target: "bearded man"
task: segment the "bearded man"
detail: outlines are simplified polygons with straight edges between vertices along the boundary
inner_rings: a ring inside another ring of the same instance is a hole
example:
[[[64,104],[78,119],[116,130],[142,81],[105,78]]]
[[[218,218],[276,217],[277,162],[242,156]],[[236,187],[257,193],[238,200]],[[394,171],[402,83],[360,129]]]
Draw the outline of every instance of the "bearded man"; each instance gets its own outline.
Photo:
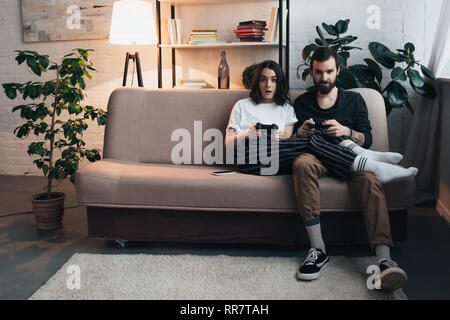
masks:
[[[331,48],[323,47],[315,51],[312,57],[310,70],[316,88],[299,96],[293,104],[298,121],[293,130],[299,139],[314,138],[318,135],[323,138],[338,142],[340,146],[352,151],[355,155],[346,180],[351,194],[361,203],[371,247],[376,253],[381,274],[381,289],[393,290],[403,287],[407,281],[407,274],[390,257],[390,249],[393,245],[390,229],[388,210],[382,184],[389,181],[383,175],[403,177],[417,174],[417,168],[402,168],[395,165],[403,159],[401,154],[388,152],[384,153],[368,150],[372,143],[371,127],[366,104],[360,94],[336,87],[336,80],[340,70],[336,53]],[[319,178],[330,172],[330,164],[326,162],[326,158],[333,154],[331,150],[321,158],[319,153],[305,153],[297,157],[293,163],[292,171],[298,207],[307,231],[311,245],[308,254],[296,274],[298,280],[312,280],[319,278],[321,269],[329,260],[321,232],[320,221],[320,201]]]

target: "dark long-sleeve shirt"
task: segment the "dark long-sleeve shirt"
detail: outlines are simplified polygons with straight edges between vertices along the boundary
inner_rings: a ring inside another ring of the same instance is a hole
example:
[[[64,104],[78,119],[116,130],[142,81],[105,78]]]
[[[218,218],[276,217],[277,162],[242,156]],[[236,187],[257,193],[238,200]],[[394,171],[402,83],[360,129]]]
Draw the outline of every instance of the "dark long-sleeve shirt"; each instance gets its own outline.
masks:
[[[295,110],[298,121],[294,127],[295,132],[297,132],[299,127],[309,118],[313,118],[315,123],[320,123],[326,120],[330,120],[334,119],[342,125],[364,134],[365,140],[363,148],[369,148],[372,144],[371,126],[368,117],[368,111],[364,100],[360,94],[356,92],[346,91],[341,88],[338,88],[338,97],[336,103],[331,107],[327,109],[321,109],[318,104],[317,99],[317,93],[315,89],[309,91],[296,98],[293,106]]]

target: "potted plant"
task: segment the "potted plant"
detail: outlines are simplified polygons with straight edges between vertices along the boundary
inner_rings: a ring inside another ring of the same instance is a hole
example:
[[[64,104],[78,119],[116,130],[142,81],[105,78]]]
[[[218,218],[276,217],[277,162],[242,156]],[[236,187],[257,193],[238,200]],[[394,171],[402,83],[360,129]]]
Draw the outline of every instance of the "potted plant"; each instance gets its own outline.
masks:
[[[242,74],[242,82],[244,86],[246,89],[250,89],[253,76],[255,71],[258,66],[258,64],[253,64],[245,68]]]
[[[305,81],[310,74],[310,65],[312,54],[320,47],[331,47],[336,51],[341,71],[335,84],[345,89],[354,88],[371,88],[380,92],[385,100],[386,114],[389,115],[393,108],[401,108],[406,106],[410,112],[414,113],[406,90],[403,83],[409,79],[409,84],[415,92],[425,97],[432,99],[436,98],[436,92],[433,86],[426,82],[424,78],[434,79],[433,73],[417,60],[414,58],[415,45],[409,42],[404,45],[402,49],[397,49],[395,53],[379,42],[370,42],[368,47],[373,59],[368,58],[364,59],[365,64],[347,65],[351,50],[362,50],[362,48],[353,46],[352,42],[359,38],[351,35],[343,36],[347,31],[350,20],[339,20],[335,25],[322,23],[322,27],[328,35],[327,39],[320,27],[315,26],[319,37],[315,39],[315,43],[305,46],[302,52],[303,63],[297,67],[297,76]],[[381,66],[390,70],[391,80],[383,87],[382,82],[383,78]],[[302,75],[299,70],[304,67]],[[419,72],[416,67],[422,72],[423,77]]]
[[[19,65],[25,62],[30,70],[39,77],[43,77],[43,73],[53,72],[54,78],[46,82],[6,83],[2,84],[6,96],[12,100],[16,99],[20,93],[22,100],[32,99],[32,103],[26,103],[13,107],[12,112],[20,112],[20,117],[26,121],[15,129],[14,133],[17,138],[26,139],[31,132],[38,137],[37,141],[31,142],[28,147],[28,155],[37,157],[33,162],[43,173],[47,178],[46,192],[33,195],[32,200],[36,223],[36,227],[41,230],[49,230],[61,227],[64,210],[64,193],[58,192],[53,192],[54,182],[69,178],[71,182],[75,183],[75,175],[81,159],[85,158],[92,162],[100,159],[99,149],[88,149],[83,138],[83,133],[88,127],[88,120],[96,121],[100,125],[106,125],[107,112],[101,109],[90,106],[80,106],[81,102],[84,98],[85,78],[91,79],[90,71],[95,71],[88,52],[92,49],[75,49],[63,57],[59,63],[50,61],[48,55],[41,55],[34,51],[26,51],[16,50],[17,54],[15,59]]]

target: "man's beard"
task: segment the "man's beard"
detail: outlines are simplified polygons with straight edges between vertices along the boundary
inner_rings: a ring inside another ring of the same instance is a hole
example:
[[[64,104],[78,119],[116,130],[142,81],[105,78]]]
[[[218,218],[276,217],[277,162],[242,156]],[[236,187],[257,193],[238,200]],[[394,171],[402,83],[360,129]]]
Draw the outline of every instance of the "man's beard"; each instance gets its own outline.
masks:
[[[330,83],[326,82],[322,82],[316,83],[315,79],[314,82],[314,83],[317,90],[319,92],[323,95],[325,95],[329,93],[334,88],[336,83],[336,78],[334,81]]]

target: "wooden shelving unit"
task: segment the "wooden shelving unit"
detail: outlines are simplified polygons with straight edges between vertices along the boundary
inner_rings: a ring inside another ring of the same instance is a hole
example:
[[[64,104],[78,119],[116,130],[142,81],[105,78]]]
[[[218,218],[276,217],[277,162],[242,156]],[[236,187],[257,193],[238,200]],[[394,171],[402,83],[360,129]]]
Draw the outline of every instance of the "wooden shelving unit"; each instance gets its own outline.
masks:
[[[171,18],[175,19],[175,6],[184,5],[201,5],[224,4],[242,3],[275,2],[274,0],[158,0],[156,3],[158,27],[158,52],[157,56],[158,64],[158,87],[162,89],[162,61],[161,63],[162,55],[161,49],[166,48],[172,49],[172,86],[174,87],[176,83],[175,66],[175,49],[206,49],[232,47],[279,47],[279,64],[283,67],[283,47],[285,47],[285,73],[289,84],[289,8],[289,0],[278,0],[278,5],[280,9],[278,18],[279,24],[279,42],[231,42],[215,44],[194,45],[186,44],[161,44],[161,15],[160,4],[162,3],[171,5]],[[285,2],[287,10],[288,8],[286,31],[286,39],[283,39],[283,24],[284,22],[282,16],[283,2]]]
[[[217,4],[226,4],[247,2],[251,3],[252,2],[274,2],[274,0],[158,0],[162,3],[166,3],[172,5],[196,5]]]
[[[255,47],[260,46],[265,47],[269,46],[270,47],[275,47],[279,46],[279,43],[273,42],[255,42],[251,43],[239,42],[227,42],[229,43],[209,44],[200,45],[180,44],[164,44],[158,45],[162,48],[186,49],[211,48],[232,47]]]

